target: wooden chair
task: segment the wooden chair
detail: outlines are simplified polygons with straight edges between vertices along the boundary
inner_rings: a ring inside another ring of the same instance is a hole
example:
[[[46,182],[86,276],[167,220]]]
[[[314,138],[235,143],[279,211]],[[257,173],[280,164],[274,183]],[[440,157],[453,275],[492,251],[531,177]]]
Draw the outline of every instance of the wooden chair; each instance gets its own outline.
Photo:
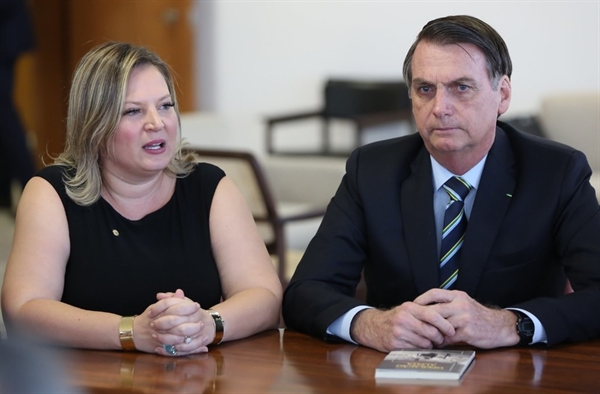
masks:
[[[326,205],[316,206],[312,204],[287,203],[275,200],[268,180],[262,166],[253,154],[244,151],[216,150],[193,148],[189,148],[197,153],[203,161],[213,164],[221,168],[238,187],[249,205],[259,230],[276,267],[280,279],[284,287],[287,285],[304,251],[289,249],[285,238],[285,226],[292,222],[321,217],[325,214]]]
[[[368,81],[329,79],[324,88],[324,104],[320,110],[300,112],[266,118],[266,135],[267,151],[272,154],[280,153],[291,154],[310,154],[333,155],[337,154],[331,149],[329,126],[330,120],[335,119],[349,120],[353,123],[355,131],[353,148],[361,146],[362,134],[370,127],[405,121],[412,123],[411,101],[409,97],[407,85],[402,81]],[[279,126],[284,123],[295,122],[311,118],[319,118],[322,122],[320,150],[309,152],[280,152],[275,149],[274,142],[275,126]],[[341,154],[346,155],[347,151]]]

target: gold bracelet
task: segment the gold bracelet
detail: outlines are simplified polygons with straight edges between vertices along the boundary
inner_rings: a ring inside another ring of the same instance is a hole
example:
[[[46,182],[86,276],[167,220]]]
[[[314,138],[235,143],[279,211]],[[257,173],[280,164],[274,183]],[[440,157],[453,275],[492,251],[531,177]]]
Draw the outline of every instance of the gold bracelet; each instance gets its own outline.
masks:
[[[224,321],[218,312],[209,310],[209,312],[213,320],[214,325],[215,329],[215,336],[211,344],[209,345],[217,345],[221,343],[224,335]]]
[[[121,317],[119,328],[119,337],[122,349],[125,350],[136,350],[135,344],[133,338],[134,332],[133,327],[133,323],[136,315],[133,316]]]

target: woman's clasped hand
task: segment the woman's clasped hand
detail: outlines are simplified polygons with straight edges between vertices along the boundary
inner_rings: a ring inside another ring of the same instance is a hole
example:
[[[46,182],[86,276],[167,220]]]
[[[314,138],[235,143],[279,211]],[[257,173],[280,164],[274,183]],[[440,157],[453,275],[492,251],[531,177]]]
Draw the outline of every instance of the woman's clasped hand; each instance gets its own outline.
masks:
[[[201,308],[200,304],[185,297],[184,292],[179,289],[175,292],[157,293],[157,302],[151,305],[140,315],[135,317],[134,324],[134,341],[137,349],[147,352],[155,352],[167,356],[178,356],[206,352],[215,335],[215,331],[213,319],[207,311]]]

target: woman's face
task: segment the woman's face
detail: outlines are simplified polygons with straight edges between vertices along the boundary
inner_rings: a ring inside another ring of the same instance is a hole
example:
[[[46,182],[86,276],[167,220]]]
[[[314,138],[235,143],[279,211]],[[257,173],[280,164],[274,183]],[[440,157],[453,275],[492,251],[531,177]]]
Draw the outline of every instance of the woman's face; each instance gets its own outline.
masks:
[[[108,152],[103,155],[101,159],[103,171],[108,171],[125,180],[133,180],[145,178],[165,169],[174,155],[177,147],[178,131],[178,121],[173,102],[164,78],[157,68],[152,65],[143,65],[133,69],[128,80],[125,100],[120,119],[113,137],[108,143]]]

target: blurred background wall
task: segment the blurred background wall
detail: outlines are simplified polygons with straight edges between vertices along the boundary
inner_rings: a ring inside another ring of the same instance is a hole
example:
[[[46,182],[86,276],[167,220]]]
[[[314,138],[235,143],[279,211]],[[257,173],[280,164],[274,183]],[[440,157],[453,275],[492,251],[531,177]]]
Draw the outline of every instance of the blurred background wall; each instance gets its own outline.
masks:
[[[599,89],[599,1],[476,1],[230,1],[199,2],[194,9],[197,75],[196,88],[201,109],[219,113],[230,122],[228,130],[232,130],[231,144],[248,146],[259,151],[263,148],[263,127],[261,116],[317,107],[321,101],[322,87],[326,77],[339,76],[392,79],[402,78],[401,69],[406,52],[425,22],[438,17],[455,14],[468,14],[481,18],[495,28],[507,42],[513,61],[513,96],[508,116],[536,114],[542,96],[550,92]]]
[[[66,101],[71,73],[77,60],[94,45],[108,39],[126,40],[149,46],[169,62],[178,74],[183,111],[202,111],[218,119],[215,129],[198,137],[208,145],[249,149],[258,154],[264,154],[264,116],[298,110],[315,109],[320,106],[323,84],[328,77],[379,79],[400,79],[404,56],[419,30],[430,19],[451,14],[470,14],[481,18],[497,29],[507,42],[514,64],[512,105],[507,115],[514,116],[534,114],[538,111],[541,97],[548,93],[564,91],[599,91],[599,8],[599,1],[375,1],[299,1],[97,0],[29,0],[34,20],[38,47],[31,58],[21,69],[18,95],[27,126],[32,133],[38,157],[59,153],[62,147]],[[308,132],[294,135],[298,143],[310,137]]]

